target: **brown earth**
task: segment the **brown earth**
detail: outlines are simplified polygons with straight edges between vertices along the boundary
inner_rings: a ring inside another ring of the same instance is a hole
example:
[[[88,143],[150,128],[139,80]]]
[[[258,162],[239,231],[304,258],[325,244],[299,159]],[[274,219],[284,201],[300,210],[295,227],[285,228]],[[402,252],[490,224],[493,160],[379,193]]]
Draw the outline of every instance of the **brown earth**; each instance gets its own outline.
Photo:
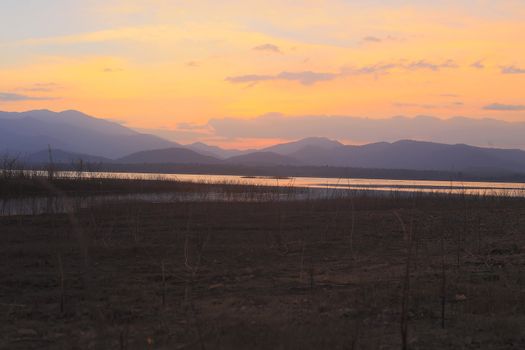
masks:
[[[49,215],[0,218],[0,349],[402,349],[402,329],[406,328],[406,344],[408,349],[525,349],[525,200],[480,198],[390,197],[363,197],[293,202],[237,203],[110,204],[69,215]]]

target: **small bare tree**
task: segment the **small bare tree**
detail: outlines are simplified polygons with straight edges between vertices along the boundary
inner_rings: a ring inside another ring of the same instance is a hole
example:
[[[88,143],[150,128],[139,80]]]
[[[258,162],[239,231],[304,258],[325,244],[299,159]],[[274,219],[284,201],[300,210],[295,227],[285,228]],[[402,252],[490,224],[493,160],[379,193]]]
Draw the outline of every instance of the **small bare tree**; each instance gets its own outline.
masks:
[[[410,228],[406,227],[405,223],[401,217],[396,211],[394,213],[401,225],[404,236],[404,240],[406,247],[405,272],[404,272],[402,296],[401,309],[401,317],[400,324],[401,328],[402,350],[408,350],[408,316],[409,310],[410,288],[410,269],[412,261],[413,231],[412,233],[413,226],[411,223]]]

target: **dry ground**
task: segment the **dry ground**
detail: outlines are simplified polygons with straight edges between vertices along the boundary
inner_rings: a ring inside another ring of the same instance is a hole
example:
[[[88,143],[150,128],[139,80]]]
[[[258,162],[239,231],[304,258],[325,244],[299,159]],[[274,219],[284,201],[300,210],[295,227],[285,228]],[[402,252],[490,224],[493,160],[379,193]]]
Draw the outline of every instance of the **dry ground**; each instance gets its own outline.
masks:
[[[402,327],[407,328],[406,345],[410,349],[525,349],[525,200],[503,199],[427,198],[418,196],[414,198],[385,198],[363,197],[295,202],[241,203],[114,204],[82,211],[73,215],[52,215],[0,218],[0,349],[10,349],[394,349],[402,347]]]

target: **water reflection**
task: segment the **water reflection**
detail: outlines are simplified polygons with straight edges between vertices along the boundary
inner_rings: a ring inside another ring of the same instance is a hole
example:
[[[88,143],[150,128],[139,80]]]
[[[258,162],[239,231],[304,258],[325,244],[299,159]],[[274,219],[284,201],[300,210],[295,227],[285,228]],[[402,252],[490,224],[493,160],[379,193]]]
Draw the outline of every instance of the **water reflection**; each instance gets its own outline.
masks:
[[[525,197],[525,185],[517,183],[481,182],[460,182],[413,180],[361,179],[309,178],[305,177],[287,178],[249,177],[226,175],[160,174],[142,173],[109,173],[105,172],[95,173],[61,172],[57,176],[68,178],[105,178],[155,180],[166,180],[210,184],[230,184],[264,186],[269,187],[268,191],[237,191],[233,192],[225,191],[200,192],[196,193],[152,193],[109,195],[99,195],[76,197],[36,197],[9,199],[0,199],[0,216],[21,215],[37,215],[47,213],[65,213],[106,203],[129,201],[136,201],[164,203],[180,201],[248,201],[300,200],[308,198],[312,199],[345,196],[359,192],[365,192],[370,195],[382,195],[395,193],[402,195],[413,193],[428,193],[439,194]]]
[[[465,182],[422,180],[362,179],[356,179],[301,177],[286,178],[278,177],[248,177],[229,175],[185,174],[163,174],[141,173],[84,173],[80,176],[102,178],[137,179],[154,180],[160,179],[209,184],[234,184],[264,186],[287,188],[303,188],[361,190],[382,191],[423,192],[480,195],[515,196],[525,196],[525,184],[519,183],[487,182]],[[61,176],[79,176],[76,172],[62,172]]]
[[[108,172],[92,173],[62,172],[58,175],[66,177],[113,178],[122,179],[167,180],[213,184],[234,184],[304,188],[341,188],[362,190],[363,189],[369,190],[379,189],[383,190],[436,191],[447,193],[454,191],[466,191],[471,194],[485,194],[489,191],[498,192],[505,191],[514,192],[519,195],[525,196],[525,184],[521,183],[487,182],[468,182],[421,180],[410,180],[335,178],[295,177],[291,178],[275,177],[262,177],[227,175],[189,174],[130,173],[112,173]]]

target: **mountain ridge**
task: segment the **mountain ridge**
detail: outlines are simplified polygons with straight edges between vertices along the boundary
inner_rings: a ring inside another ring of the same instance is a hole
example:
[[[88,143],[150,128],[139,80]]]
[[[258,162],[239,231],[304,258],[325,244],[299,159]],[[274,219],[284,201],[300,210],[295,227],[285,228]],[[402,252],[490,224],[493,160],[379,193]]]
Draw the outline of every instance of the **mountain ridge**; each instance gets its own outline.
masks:
[[[0,152],[6,151],[27,154],[38,152],[49,147],[74,153],[89,154],[110,158],[115,158],[146,149],[156,149],[177,146],[177,143],[165,140],[153,135],[142,134],[119,124],[101,119],[92,117],[77,111],[52,112],[47,110],[37,110],[25,112],[0,112]]]
[[[115,160],[119,163],[130,164],[144,163],[142,164],[161,164],[165,163],[184,164],[215,164],[220,162],[220,160],[216,158],[200,154],[194,151],[185,148],[175,147],[171,148],[154,150],[140,151]]]
[[[136,164],[168,163],[177,164],[228,164],[260,166],[319,166],[366,168],[451,171],[496,169],[507,171],[525,173],[525,151],[518,149],[504,149],[472,146],[460,143],[451,144],[403,139],[395,142],[379,142],[362,145],[345,145],[338,141],[322,137],[311,137],[258,149],[246,150],[225,149],[200,142],[184,145],[147,134],[143,134],[114,122],[96,118],[74,110],[55,112],[47,110],[37,110],[25,112],[0,112],[0,152],[21,155],[30,162],[45,162],[48,146],[57,151],[57,159],[69,160],[84,158],[92,161],[108,163],[123,163],[128,162]]]

